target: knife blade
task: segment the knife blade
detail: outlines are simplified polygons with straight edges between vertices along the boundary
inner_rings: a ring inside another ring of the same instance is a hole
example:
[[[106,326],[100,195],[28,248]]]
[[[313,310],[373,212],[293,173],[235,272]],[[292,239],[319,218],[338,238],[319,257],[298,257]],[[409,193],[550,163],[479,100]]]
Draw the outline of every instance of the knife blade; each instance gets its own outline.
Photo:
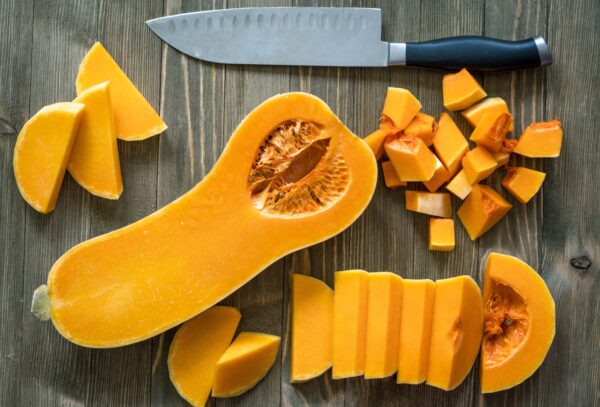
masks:
[[[530,68],[551,63],[551,55],[544,39],[540,37],[519,41],[507,41],[475,36],[452,37],[417,43],[390,43],[381,40],[382,21],[380,9],[370,8],[270,7],[201,11],[157,18],[146,22],[150,29],[165,42],[179,51],[195,58],[212,62],[230,64],[371,67],[383,67],[393,65],[403,65],[445,69],[459,69],[465,67],[476,71],[507,70]]]

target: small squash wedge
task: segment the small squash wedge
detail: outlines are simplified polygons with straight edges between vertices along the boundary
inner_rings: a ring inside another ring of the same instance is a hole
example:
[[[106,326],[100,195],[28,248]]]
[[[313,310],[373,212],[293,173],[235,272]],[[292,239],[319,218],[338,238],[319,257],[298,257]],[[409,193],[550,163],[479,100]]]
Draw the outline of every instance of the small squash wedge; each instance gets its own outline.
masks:
[[[349,131],[320,99],[306,93],[289,93],[276,96],[264,102],[247,116],[232,135],[220,159],[204,180],[179,199],[141,220],[123,228],[79,244],[62,256],[53,266],[48,277],[48,293],[51,318],[57,330],[70,341],[87,347],[116,347],[140,341],[160,333],[198,314],[232,293],[269,265],[286,254],[329,238],[350,226],[368,205],[377,183],[377,169],[374,155],[367,144]],[[37,296],[41,304],[44,296]]]

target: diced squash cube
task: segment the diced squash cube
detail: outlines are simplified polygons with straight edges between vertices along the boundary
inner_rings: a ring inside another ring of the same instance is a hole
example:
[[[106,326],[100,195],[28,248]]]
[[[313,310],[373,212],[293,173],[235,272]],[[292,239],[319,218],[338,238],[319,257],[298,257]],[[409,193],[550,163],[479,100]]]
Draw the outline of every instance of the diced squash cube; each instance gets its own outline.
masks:
[[[492,98],[487,98],[480,102],[461,112],[461,115],[475,128],[479,122],[484,115],[491,112],[498,113],[510,113],[506,102],[502,98],[498,97],[490,97]],[[513,125],[511,124],[509,131],[513,131]]]
[[[545,173],[522,167],[507,167],[507,174],[503,180],[502,184],[520,203],[525,204],[538,192],[541,187],[546,175]]]
[[[391,161],[398,175],[402,181],[428,181],[433,177],[436,165],[436,157],[420,138],[416,137],[401,136],[389,139],[385,142],[385,148],[387,155]]]
[[[438,158],[436,157],[437,162],[436,165],[433,177],[428,181],[424,181],[423,183],[430,192],[436,192],[443,184],[449,180],[449,174],[447,170]]]
[[[489,112],[484,115],[471,135],[470,140],[476,143],[477,145],[486,147],[490,151],[497,152],[502,150],[506,136],[512,124],[512,115],[508,113]]]
[[[396,130],[400,131],[405,129],[415,116],[421,110],[421,105],[417,98],[408,90],[401,88],[388,87],[387,93],[383,109],[383,116],[391,120]]]
[[[373,152],[377,160],[380,159],[384,151],[384,142],[387,134],[384,130],[378,129],[373,132],[363,139],[369,146]]]
[[[501,151],[499,152],[490,152],[490,153],[495,160],[496,160],[498,168],[505,165],[509,162],[510,156],[510,152],[507,152]]]
[[[448,170],[450,177],[457,173],[461,165],[461,160],[464,155],[469,149],[469,145],[466,139],[453,120],[447,113],[442,113],[438,123],[438,129],[434,138],[433,144],[435,152],[446,168]]]
[[[472,192],[473,185],[468,179],[464,169],[460,170],[446,186],[446,189],[451,192],[462,200],[463,200]]]
[[[447,218],[451,217],[452,213],[452,209],[450,197],[449,193],[436,193],[417,191],[411,191],[407,190],[405,194],[406,206],[407,210],[440,217]]]
[[[455,243],[454,220],[445,218],[431,218],[429,221],[429,250],[436,251],[450,251],[454,249]]]
[[[450,111],[454,111],[466,109],[473,104],[487,96],[487,94],[475,78],[464,68],[457,73],[444,75],[442,84],[443,88],[443,99],[445,108]]]
[[[549,122],[543,122],[533,123],[528,126],[520,137],[516,146],[512,152],[531,158],[556,157],[560,155],[562,139],[563,134],[560,121],[554,120]]]
[[[407,185],[407,182],[401,181],[396,172],[391,161],[386,161],[382,163],[382,167],[384,178],[385,185],[389,188],[396,188]]]
[[[421,138],[428,147],[432,145],[433,141],[437,128],[437,124],[434,117],[421,112],[419,112],[413,119],[409,124],[403,131],[404,134],[408,136],[417,137]]]
[[[471,184],[475,184],[486,178],[493,173],[493,172],[497,167],[497,162],[489,152],[483,147],[477,147],[465,154],[462,160],[462,165],[468,180]]]
[[[457,212],[457,214],[471,239],[475,240],[494,226],[513,206],[503,198],[503,197],[490,187],[485,185],[476,184],[473,189]]]

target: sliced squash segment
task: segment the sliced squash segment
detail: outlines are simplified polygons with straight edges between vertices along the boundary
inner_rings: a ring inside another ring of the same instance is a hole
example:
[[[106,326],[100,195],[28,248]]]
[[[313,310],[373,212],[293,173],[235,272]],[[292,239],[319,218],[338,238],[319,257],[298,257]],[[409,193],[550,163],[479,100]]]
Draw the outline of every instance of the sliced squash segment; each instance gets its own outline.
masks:
[[[493,227],[500,219],[505,216],[512,207],[504,198],[490,187],[482,184],[476,184],[457,212],[458,216],[466,230],[472,240],[476,239]]]
[[[406,208],[407,210],[440,217],[447,218],[452,217],[452,209],[450,197],[449,193],[434,193],[408,190],[405,192]]]
[[[384,177],[384,181],[387,188],[396,188],[407,185],[407,183],[403,181],[399,178],[393,165],[391,161],[386,161],[382,163],[382,169]]]
[[[77,132],[77,128],[84,108],[84,104],[64,102],[46,106],[29,119],[20,132],[14,148],[13,167],[17,185],[22,196],[27,203],[40,213],[48,213],[55,208],[56,203]]]
[[[469,145],[466,139],[453,120],[447,113],[442,113],[438,123],[438,129],[434,138],[433,145],[437,156],[442,162],[448,171],[451,177],[459,171],[462,157],[469,151]]]
[[[545,173],[522,167],[507,167],[507,174],[501,183],[520,203],[525,204],[531,200],[541,187],[546,175]]]
[[[462,166],[468,181],[472,184],[478,183],[492,174],[497,167],[497,162],[489,152],[483,147],[479,146],[466,153],[462,160]]]
[[[384,152],[384,143],[387,133],[381,129],[378,129],[363,139],[369,146],[373,152],[377,160],[379,160]]]
[[[510,152],[499,151],[501,152],[489,152],[497,163],[497,168],[501,167],[505,165],[509,162],[510,158]]]
[[[74,101],[85,105],[68,165],[69,172],[78,183],[89,192],[95,195],[110,199],[118,199],[123,190],[116,133],[113,117],[108,81],[89,88],[82,92]]]
[[[475,128],[479,122],[486,113],[510,113],[506,102],[501,97],[489,97],[480,102],[461,112],[461,115]],[[513,128],[512,122],[508,130],[512,132]]]
[[[455,245],[455,238],[454,221],[453,219],[439,218],[431,218],[429,221],[429,250],[436,251],[450,251],[454,249]]]
[[[502,150],[505,144],[507,134],[513,122],[512,114],[508,113],[504,113],[493,111],[485,114],[478,123],[471,135],[470,140],[476,143],[477,145],[486,147],[489,151],[498,152]]]
[[[444,75],[442,84],[443,90],[443,99],[445,108],[450,111],[454,111],[466,109],[473,104],[487,96],[486,92],[472,75],[464,68],[457,73]]]
[[[533,123],[528,126],[518,140],[513,152],[531,158],[558,157],[560,154],[563,134],[560,121],[554,120],[549,122],[543,122]]]
[[[446,189],[451,192],[459,198],[463,200],[470,194],[473,188],[473,184],[469,180],[464,169],[463,169],[458,172],[450,182],[446,185]]]
[[[449,173],[445,167],[436,156],[436,166],[434,171],[434,175],[432,177],[429,181],[424,181],[423,183],[427,189],[431,192],[436,192],[443,184],[449,180]]]
[[[384,117],[388,119],[393,123],[393,127],[398,131],[405,129],[421,109],[421,105],[417,98],[408,90],[401,88],[388,87],[387,93],[382,113]]]
[[[80,65],[76,80],[76,89],[78,95],[90,87],[107,81],[111,83],[110,89],[116,130],[119,139],[130,141],[135,140],[142,140],[162,132],[168,128],[160,117],[114,60],[101,43],[96,42],[84,57]]]
[[[385,143],[385,148],[387,155],[390,159],[398,175],[402,181],[428,181],[433,177],[436,166],[436,157],[420,138],[401,135],[401,136],[388,139]]]
[[[437,124],[434,117],[425,113],[419,112],[408,125],[403,131],[405,135],[413,137],[419,137],[428,147],[432,145],[435,134],[437,130]]]

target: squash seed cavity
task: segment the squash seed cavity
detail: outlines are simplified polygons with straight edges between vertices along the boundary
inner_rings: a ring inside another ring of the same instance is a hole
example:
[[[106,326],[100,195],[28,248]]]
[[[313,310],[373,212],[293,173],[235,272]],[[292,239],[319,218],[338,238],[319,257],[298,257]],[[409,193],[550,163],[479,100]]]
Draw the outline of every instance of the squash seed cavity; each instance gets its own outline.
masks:
[[[323,131],[322,127],[315,123],[298,120],[289,120],[277,126],[265,139],[258,150],[248,178],[248,187],[256,208],[272,215],[294,216],[315,212],[331,206],[344,195],[350,181],[349,168],[343,157],[332,145],[330,135]]]

